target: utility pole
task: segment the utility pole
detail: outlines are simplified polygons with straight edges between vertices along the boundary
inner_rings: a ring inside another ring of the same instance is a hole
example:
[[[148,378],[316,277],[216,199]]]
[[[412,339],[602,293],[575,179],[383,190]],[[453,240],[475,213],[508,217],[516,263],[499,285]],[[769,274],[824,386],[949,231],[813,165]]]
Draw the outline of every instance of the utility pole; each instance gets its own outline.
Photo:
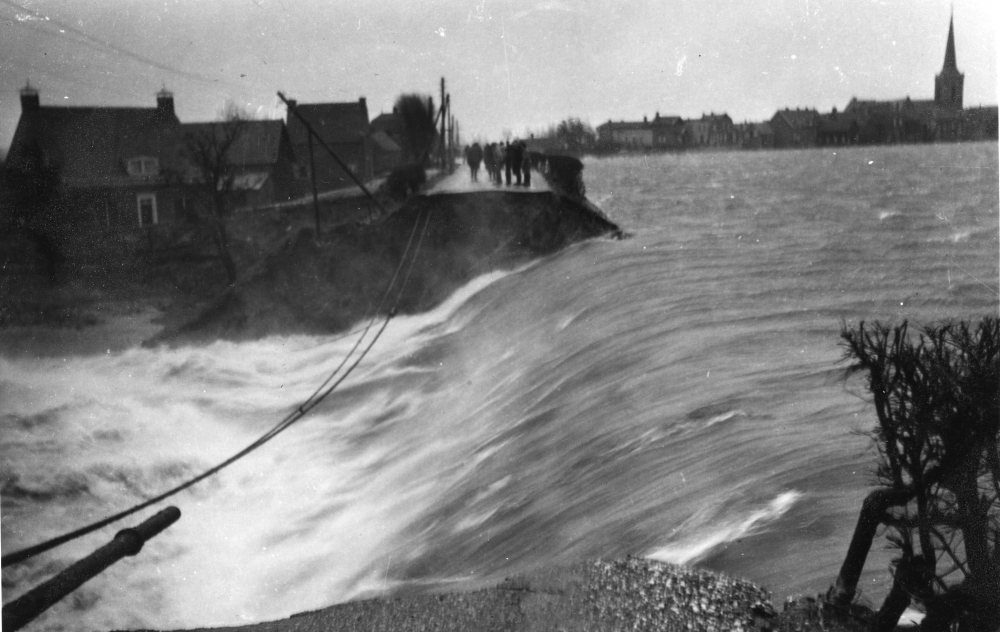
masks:
[[[446,113],[448,125],[447,131],[445,153],[448,167],[448,172],[451,173],[454,171],[454,161],[453,157],[454,147],[452,139],[453,128],[451,122],[451,118],[450,93],[446,95]]]
[[[440,134],[441,144],[441,167],[446,168],[445,159],[445,153],[444,148],[446,139],[445,136],[445,118],[447,110],[445,87],[445,79],[443,76],[440,81],[441,101],[441,111],[442,115],[441,120],[441,130]]]
[[[308,147],[310,162],[310,173],[312,189],[316,229],[316,239],[320,238],[320,213],[318,201],[318,197],[315,164],[314,160],[313,141],[312,133],[307,133],[308,143]]]

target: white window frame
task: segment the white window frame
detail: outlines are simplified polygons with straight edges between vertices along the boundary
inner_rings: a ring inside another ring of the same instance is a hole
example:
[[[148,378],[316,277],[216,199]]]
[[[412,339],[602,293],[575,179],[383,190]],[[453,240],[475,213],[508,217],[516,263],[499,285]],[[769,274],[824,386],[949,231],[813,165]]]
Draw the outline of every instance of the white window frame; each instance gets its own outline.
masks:
[[[155,176],[159,174],[159,163],[158,158],[149,156],[137,156],[127,160],[127,172],[134,177],[142,177]]]
[[[144,201],[150,201],[152,210],[151,217],[152,219],[150,225],[156,225],[158,222],[158,217],[156,195],[155,193],[138,193],[136,196],[138,225],[141,227],[146,226],[143,222],[143,214],[142,210]]]

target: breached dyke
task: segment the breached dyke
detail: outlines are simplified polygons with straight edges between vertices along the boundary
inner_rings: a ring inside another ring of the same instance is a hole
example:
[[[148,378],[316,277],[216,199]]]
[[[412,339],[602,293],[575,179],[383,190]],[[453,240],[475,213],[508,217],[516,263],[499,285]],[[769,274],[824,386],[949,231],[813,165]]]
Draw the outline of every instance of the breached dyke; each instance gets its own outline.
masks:
[[[432,308],[474,277],[498,269],[508,269],[557,251],[574,242],[601,236],[621,236],[620,229],[587,200],[547,191],[517,191],[499,190],[414,196],[398,210],[377,223],[342,225],[317,239],[311,230],[303,229],[247,272],[238,284],[230,288],[192,320],[164,331],[150,342],[177,344],[225,339],[248,340],[275,334],[324,334],[338,332],[375,313],[385,313],[394,307],[400,313],[416,313]],[[398,268],[407,281],[401,289],[398,280],[386,301],[382,299]],[[415,258],[402,260],[410,242]]]

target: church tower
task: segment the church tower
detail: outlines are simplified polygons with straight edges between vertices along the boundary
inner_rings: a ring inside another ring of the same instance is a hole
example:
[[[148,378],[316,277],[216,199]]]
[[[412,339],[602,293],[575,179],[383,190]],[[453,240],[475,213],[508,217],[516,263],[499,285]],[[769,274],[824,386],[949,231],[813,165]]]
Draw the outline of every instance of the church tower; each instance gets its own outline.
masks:
[[[952,109],[962,109],[964,76],[957,68],[954,39],[953,16],[950,20],[944,62],[941,72],[935,78],[935,104],[940,107]]]

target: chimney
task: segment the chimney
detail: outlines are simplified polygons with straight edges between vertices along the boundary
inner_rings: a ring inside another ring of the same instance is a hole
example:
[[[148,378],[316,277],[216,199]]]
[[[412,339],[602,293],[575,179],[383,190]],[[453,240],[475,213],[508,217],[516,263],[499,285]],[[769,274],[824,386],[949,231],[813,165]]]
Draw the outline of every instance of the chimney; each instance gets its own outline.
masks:
[[[22,112],[32,112],[37,111],[40,107],[39,93],[36,89],[30,86],[30,83],[26,83],[26,86],[20,90],[20,99],[22,110]]]
[[[294,111],[297,106],[297,99],[287,99],[286,112],[286,122],[291,120],[292,116],[293,116],[292,112]]]
[[[173,93],[164,88],[156,94],[157,106],[157,115],[164,119],[175,118],[174,104],[173,97]]]

